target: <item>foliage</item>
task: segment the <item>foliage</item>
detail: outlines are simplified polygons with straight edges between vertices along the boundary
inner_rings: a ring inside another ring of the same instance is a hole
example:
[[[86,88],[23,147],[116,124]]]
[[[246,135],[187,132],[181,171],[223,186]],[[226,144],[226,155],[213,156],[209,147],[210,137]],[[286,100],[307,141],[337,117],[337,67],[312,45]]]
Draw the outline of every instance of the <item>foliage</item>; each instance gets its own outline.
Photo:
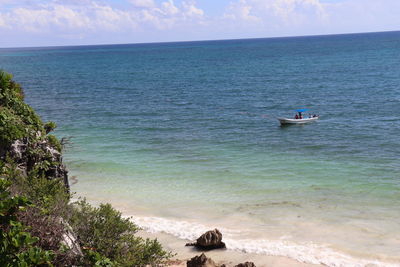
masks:
[[[21,118],[15,115],[12,110],[8,109],[9,108],[0,107],[0,133],[1,131],[0,140],[0,145],[4,147],[5,147],[11,144],[14,140],[24,138],[27,134],[24,124],[22,123]]]
[[[0,145],[7,148],[14,141],[26,137],[34,137],[37,131],[44,131],[43,124],[39,117],[29,105],[24,102],[23,92],[19,84],[15,83],[12,79],[12,75],[0,70],[0,132],[2,133],[0,136]]]
[[[34,174],[30,173],[28,177],[24,177],[20,176],[15,179],[15,183],[19,188],[29,199],[35,206],[40,207],[42,214],[50,214],[63,215],[67,213],[69,198],[70,196],[65,187],[64,183],[59,179],[52,179],[50,180],[45,177],[38,176]]]
[[[12,79],[12,75],[0,69],[0,105],[3,105],[8,102],[11,97],[16,98],[21,101],[23,101],[24,97],[23,92],[19,84],[16,84]]]
[[[55,122],[50,121],[48,122],[47,122],[44,124],[44,128],[46,132],[46,134],[50,133],[52,131],[57,127]]]
[[[94,250],[122,266],[144,266],[149,264],[154,265],[160,264],[172,256],[171,253],[164,251],[157,240],[143,239],[134,235],[139,229],[136,225],[131,222],[128,218],[122,218],[121,213],[113,208],[110,204],[102,204],[97,208],[91,206],[84,200],[75,203],[75,208],[73,214],[70,219],[70,223],[79,235],[82,245],[90,251]]]
[[[103,255],[102,256],[99,252],[88,249],[86,250],[85,251],[85,256],[83,264],[84,265],[99,267],[111,267],[118,266],[118,264],[117,263],[112,261],[108,258]]]
[[[0,248],[0,266],[52,266],[51,262],[53,257],[53,251],[46,251],[34,245],[38,241],[38,237],[33,237],[17,219],[17,212],[25,210],[24,209],[31,204],[25,197],[15,196],[12,197],[8,190],[7,190],[11,183],[3,178],[0,178],[0,235],[1,239]]]
[[[47,135],[47,138],[51,146],[55,148],[57,151],[61,152],[62,150],[62,145],[60,141],[53,135]]]

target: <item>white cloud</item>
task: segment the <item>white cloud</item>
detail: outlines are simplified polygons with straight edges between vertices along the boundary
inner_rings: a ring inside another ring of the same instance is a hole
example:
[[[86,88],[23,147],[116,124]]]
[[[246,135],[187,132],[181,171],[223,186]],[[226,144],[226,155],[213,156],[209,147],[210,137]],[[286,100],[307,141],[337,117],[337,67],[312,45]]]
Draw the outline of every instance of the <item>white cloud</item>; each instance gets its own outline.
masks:
[[[204,15],[204,11],[201,9],[196,7],[195,3],[193,2],[189,3],[185,2],[183,2],[183,8],[185,11],[185,15],[189,17],[202,17]]]
[[[179,10],[175,5],[173,1],[174,0],[169,0],[167,1],[162,3],[162,5],[163,9],[162,9],[164,14],[169,15],[175,15],[179,13]]]
[[[39,4],[29,7],[17,7],[4,12],[0,11],[0,27],[30,32],[53,32],[70,36],[71,32],[80,30],[87,33],[99,31],[117,32],[128,31],[133,32],[142,28],[154,27],[155,29],[164,30],[183,23],[189,20],[193,22],[193,18],[201,18],[205,12],[196,6],[194,1],[189,3],[183,2],[179,8],[172,0],[164,1],[157,6],[153,0],[130,0],[130,3],[136,8],[130,9],[123,9],[114,7],[100,2],[88,0],[83,0],[86,4],[80,5],[82,2],[75,0],[69,0],[62,5],[60,0],[54,0],[44,4]]]
[[[325,12],[323,7],[319,0],[271,0],[267,1],[263,0],[239,0],[230,4],[224,17],[228,18],[241,19],[247,21],[253,21],[264,22],[265,25],[280,24],[295,26],[308,21],[317,19],[317,20],[325,18]]]
[[[47,36],[48,40],[57,38],[72,40],[75,35],[78,39],[93,43],[102,35],[102,42],[107,42],[115,37],[120,37],[119,42],[132,42],[200,39],[211,39],[280,36],[351,32],[391,30],[400,30],[400,21],[397,14],[400,9],[400,0],[376,0],[372,1],[354,0],[327,1],[323,0],[231,0],[224,8],[219,5],[220,13],[210,13],[216,0],[201,0],[204,9],[200,8],[196,0],[130,0],[118,1],[96,0],[0,0],[0,36],[6,33],[20,39]],[[12,38],[0,38],[0,48],[6,41],[11,43]]]
[[[140,8],[152,8],[156,6],[153,0],[130,0],[129,2],[134,6]]]
[[[223,17],[232,20],[239,21],[244,20],[242,21],[253,22],[257,22],[262,20],[258,17],[252,12],[253,6],[245,0],[239,0],[241,1],[231,3],[228,7],[226,12]]]
[[[318,34],[372,31],[395,30],[400,30],[400,20],[397,15],[400,10],[400,0],[376,0],[372,1],[358,0],[325,1],[321,0],[232,0],[226,9],[222,20],[219,24],[224,24],[227,31],[246,31],[249,36],[274,36]]]
[[[46,32],[54,30],[65,32],[80,30],[90,30],[95,31],[96,29],[113,30],[120,26],[133,26],[134,24],[128,12],[113,9],[109,6],[103,6],[93,3],[87,6],[78,8],[71,6],[67,6],[56,4],[41,5],[34,8],[16,8],[11,11],[0,16],[4,20],[6,25],[10,28],[31,32]]]

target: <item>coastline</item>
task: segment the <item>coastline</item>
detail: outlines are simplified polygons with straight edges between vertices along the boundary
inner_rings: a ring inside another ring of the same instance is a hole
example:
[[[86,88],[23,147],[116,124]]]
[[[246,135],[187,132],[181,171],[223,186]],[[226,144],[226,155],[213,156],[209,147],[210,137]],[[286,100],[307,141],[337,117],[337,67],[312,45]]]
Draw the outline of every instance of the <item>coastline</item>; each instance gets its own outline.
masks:
[[[197,248],[185,246],[186,243],[194,240],[205,231],[210,230],[206,226],[198,224],[193,224],[192,232],[181,232],[181,236],[177,237],[176,234],[166,233],[161,224],[155,223],[159,225],[155,229],[151,229],[143,222],[150,218],[158,220],[166,220],[171,225],[175,224],[177,226],[174,230],[179,231],[178,222],[174,222],[164,218],[148,217],[142,217],[144,215],[140,208],[133,211],[129,208],[127,202],[123,205],[118,204],[114,207],[121,211],[124,218],[129,218],[142,229],[136,234],[143,238],[156,239],[162,244],[163,248],[176,254],[169,262],[167,266],[180,267],[186,266],[186,261],[202,253],[214,260],[219,265],[225,264],[228,267],[236,265],[247,261],[252,262],[258,267],[285,267],[289,266],[294,267],[302,267],[325,266],[321,264],[315,264],[303,262],[286,256],[271,255],[256,253],[251,253],[230,248],[205,251],[195,249]],[[87,200],[97,207],[100,204],[99,199],[93,202],[89,199]],[[188,227],[190,223],[185,221],[181,222]],[[140,213],[142,216],[136,216]],[[221,230],[223,235],[225,231]],[[76,202],[77,199],[71,200]],[[223,236],[223,241],[226,241]]]
[[[396,257],[388,257],[384,255],[376,257],[369,257],[366,253],[358,254],[331,246],[325,241],[324,235],[320,236],[317,240],[304,243],[289,240],[284,236],[271,236],[272,232],[266,236],[264,232],[259,232],[259,236],[245,237],[241,234],[246,232],[245,224],[238,225],[234,228],[225,228],[228,226],[216,222],[210,217],[211,221],[205,221],[201,222],[192,217],[191,219],[177,213],[173,217],[167,216],[161,210],[159,214],[142,208],[139,203],[124,201],[120,199],[116,202],[108,198],[108,201],[121,211],[125,218],[130,218],[137,225],[143,229],[139,235],[146,238],[157,238],[165,249],[178,254],[173,258],[181,262],[203,253],[189,247],[185,247],[186,242],[191,242],[205,232],[217,228],[223,233],[223,241],[228,245],[226,250],[207,251],[205,254],[219,264],[225,264],[230,267],[242,262],[251,261],[258,266],[342,266],[350,267],[377,266],[400,266]],[[96,206],[106,199],[96,198],[95,202],[89,195],[89,200]],[[177,263],[171,266],[184,266]],[[309,231],[306,235],[312,235]]]
[[[294,267],[304,267],[323,266],[323,265],[303,263],[286,257],[278,256],[273,256],[251,253],[247,253],[226,249],[217,249],[205,252],[206,256],[212,258],[218,265],[224,264],[228,267],[238,265],[236,264],[247,262],[253,262],[258,267],[285,267],[289,266]],[[182,267],[186,266],[186,261],[195,256],[199,255],[204,252],[195,249],[195,248],[185,246],[185,240],[180,239],[168,234],[162,233],[150,233],[143,230],[138,233],[138,235],[144,238],[157,239],[163,246],[166,250],[170,250],[177,254],[167,266]]]
[[[228,248],[208,251],[204,253],[220,264],[225,264],[228,266],[235,266],[236,264],[248,261],[253,262],[258,266],[277,266],[275,267],[293,266],[297,267],[314,266],[373,267],[396,267],[400,266],[395,259],[382,258],[378,259],[359,257],[319,244],[310,243],[306,244],[298,244],[293,242],[282,240],[264,240],[250,239],[234,240],[229,237],[229,230],[226,238],[222,237]],[[187,222],[178,221],[169,221],[168,224],[173,227],[175,226],[175,230],[170,230],[173,228],[164,228],[160,225],[164,224],[167,219],[151,217],[144,217],[147,219],[142,220],[137,217],[126,216],[131,218],[131,220],[141,228],[140,236],[147,238],[157,238],[165,248],[177,254],[175,259],[182,260],[187,260],[195,256],[199,255],[204,252],[184,245],[188,242],[191,242],[206,231],[212,230],[212,227],[205,227],[196,223],[192,231],[179,233],[181,226],[187,224]],[[150,218],[155,224],[149,227],[145,220]],[[223,234],[227,229],[219,228]]]

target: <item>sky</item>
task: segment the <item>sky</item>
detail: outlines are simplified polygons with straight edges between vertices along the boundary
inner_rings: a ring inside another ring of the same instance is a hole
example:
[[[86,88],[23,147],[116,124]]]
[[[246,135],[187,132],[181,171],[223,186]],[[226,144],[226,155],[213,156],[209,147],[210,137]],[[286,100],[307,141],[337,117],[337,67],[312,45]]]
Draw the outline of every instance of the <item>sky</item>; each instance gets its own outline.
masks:
[[[255,38],[312,35],[400,30],[400,0],[0,0],[0,47],[17,47],[104,44],[135,43],[226,39]]]

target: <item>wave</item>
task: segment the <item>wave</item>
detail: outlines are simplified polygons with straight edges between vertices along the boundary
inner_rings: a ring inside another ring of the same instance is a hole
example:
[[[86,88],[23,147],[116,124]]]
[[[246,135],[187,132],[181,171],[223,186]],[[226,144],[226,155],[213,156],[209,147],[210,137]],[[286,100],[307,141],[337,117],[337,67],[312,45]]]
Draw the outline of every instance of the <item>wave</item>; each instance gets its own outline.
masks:
[[[240,231],[218,227],[218,228],[224,235],[224,239],[227,249],[245,253],[262,254],[272,256],[281,256],[290,258],[304,263],[313,264],[319,264],[334,267],[378,267],[382,266],[389,267],[399,267],[400,265],[396,264],[385,263],[377,260],[369,260],[356,258],[336,251],[326,246],[312,243],[297,243],[285,240],[241,239],[233,238],[241,232]],[[136,224],[149,233],[158,233],[162,232],[184,240],[194,240],[199,236],[212,228],[201,224],[184,221],[179,221],[156,217],[130,217]]]

